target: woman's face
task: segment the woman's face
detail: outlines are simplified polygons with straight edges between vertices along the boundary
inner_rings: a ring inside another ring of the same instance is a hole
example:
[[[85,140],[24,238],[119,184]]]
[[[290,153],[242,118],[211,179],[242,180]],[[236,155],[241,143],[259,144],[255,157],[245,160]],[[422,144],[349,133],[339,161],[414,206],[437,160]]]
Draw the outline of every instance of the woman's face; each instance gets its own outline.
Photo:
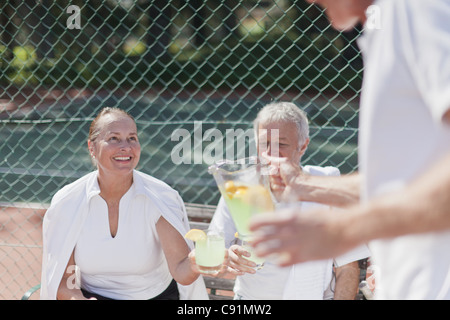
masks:
[[[116,113],[110,113],[103,116],[98,120],[97,125],[99,129],[99,133],[95,140],[87,143],[92,156],[95,158],[99,172],[106,174],[130,174],[136,167],[140,158],[140,145],[137,134],[137,128],[135,122],[129,117],[125,115]]]

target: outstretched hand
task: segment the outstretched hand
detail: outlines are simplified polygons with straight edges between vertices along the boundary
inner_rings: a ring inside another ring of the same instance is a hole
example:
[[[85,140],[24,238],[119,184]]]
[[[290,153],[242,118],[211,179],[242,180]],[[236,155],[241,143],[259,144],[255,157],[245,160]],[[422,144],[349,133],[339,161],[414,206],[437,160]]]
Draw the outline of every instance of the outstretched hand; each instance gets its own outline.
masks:
[[[300,212],[298,207],[293,207],[278,211],[276,215],[272,214],[267,214],[257,215],[252,218],[250,230],[254,232],[254,237],[251,244],[255,247],[255,252],[260,256],[270,256],[275,257],[281,267],[312,260],[318,260],[331,258],[339,255],[345,252],[351,248],[352,244],[343,241],[341,225],[346,221],[339,219],[339,215],[328,210],[317,210]]]

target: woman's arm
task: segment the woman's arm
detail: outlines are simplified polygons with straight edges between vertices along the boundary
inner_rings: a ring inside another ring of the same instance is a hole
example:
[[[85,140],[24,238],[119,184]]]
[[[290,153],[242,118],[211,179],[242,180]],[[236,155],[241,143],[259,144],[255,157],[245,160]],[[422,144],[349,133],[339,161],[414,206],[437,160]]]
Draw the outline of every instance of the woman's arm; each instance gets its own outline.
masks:
[[[84,297],[80,289],[76,287],[75,282],[75,267],[76,265],[74,259],[74,253],[72,253],[60,283],[57,293],[57,300],[89,300]]]
[[[165,218],[161,216],[156,224],[156,228],[161,242],[162,248],[165,254],[171,274],[175,280],[177,282],[182,285],[188,285],[194,282],[198,278],[199,274],[195,264],[189,256],[190,250],[184,238],[180,234]]]

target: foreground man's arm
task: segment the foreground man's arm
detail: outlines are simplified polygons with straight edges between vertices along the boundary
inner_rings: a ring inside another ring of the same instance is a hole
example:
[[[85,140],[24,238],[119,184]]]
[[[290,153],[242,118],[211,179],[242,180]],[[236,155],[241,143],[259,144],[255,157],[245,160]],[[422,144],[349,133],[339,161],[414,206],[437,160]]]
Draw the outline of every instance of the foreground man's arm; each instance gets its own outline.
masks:
[[[341,176],[312,176],[304,174],[300,175],[294,180],[291,188],[297,193],[300,201],[309,201],[337,207],[343,207],[358,203],[360,198],[361,175],[357,173]]]
[[[255,231],[254,244],[257,254],[263,256],[275,253],[279,253],[280,265],[284,266],[292,264],[311,260],[324,259],[339,255],[355,247],[366,243],[373,239],[388,238],[409,234],[443,231],[450,228],[450,157],[449,153],[424,174],[400,191],[382,196],[372,200],[366,204],[350,206],[339,212],[319,210],[300,212],[293,207],[279,212],[275,215],[263,215],[255,216],[251,225],[251,230]]]
[[[277,158],[264,155],[262,156],[270,163],[272,168],[270,176],[270,182],[272,191],[278,200],[290,202],[303,201],[313,202],[335,207],[343,207],[358,203],[360,198],[361,175],[356,173],[340,176],[320,176],[310,175],[302,171],[301,167],[295,165],[285,158]]]

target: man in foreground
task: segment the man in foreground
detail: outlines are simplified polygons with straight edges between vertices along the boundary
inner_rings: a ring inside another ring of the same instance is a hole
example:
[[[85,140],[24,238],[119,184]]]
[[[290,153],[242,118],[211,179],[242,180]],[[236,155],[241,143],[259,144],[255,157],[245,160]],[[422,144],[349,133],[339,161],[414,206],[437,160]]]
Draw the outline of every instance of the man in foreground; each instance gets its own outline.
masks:
[[[365,28],[363,38],[359,39],[365,66],[360,110],[359,161],[360,173],[342,178],[307,177],[294,170],[288,161],[280,162],[280,185],[286,186],[283,191],[302,199],[347,206],[341,212],[284,210],[274,217],[268,216],[255,218],[251,227],[257,234],[254,244],[259,255],[279,254],[283,265],[335,256],[363,243],[370,242],[373,263],[379,267],[380,275],[377,279],[377,297],[383,299],[450,299],[450,203],[450,27],[450,2],[443,0],[424,1],[420,0],[316,0],[325,8],[333,26],[340,29],[348,29],[358,22],[364,23],[366,9],[371,5],[377,5],[381,27],[372,29]]]

